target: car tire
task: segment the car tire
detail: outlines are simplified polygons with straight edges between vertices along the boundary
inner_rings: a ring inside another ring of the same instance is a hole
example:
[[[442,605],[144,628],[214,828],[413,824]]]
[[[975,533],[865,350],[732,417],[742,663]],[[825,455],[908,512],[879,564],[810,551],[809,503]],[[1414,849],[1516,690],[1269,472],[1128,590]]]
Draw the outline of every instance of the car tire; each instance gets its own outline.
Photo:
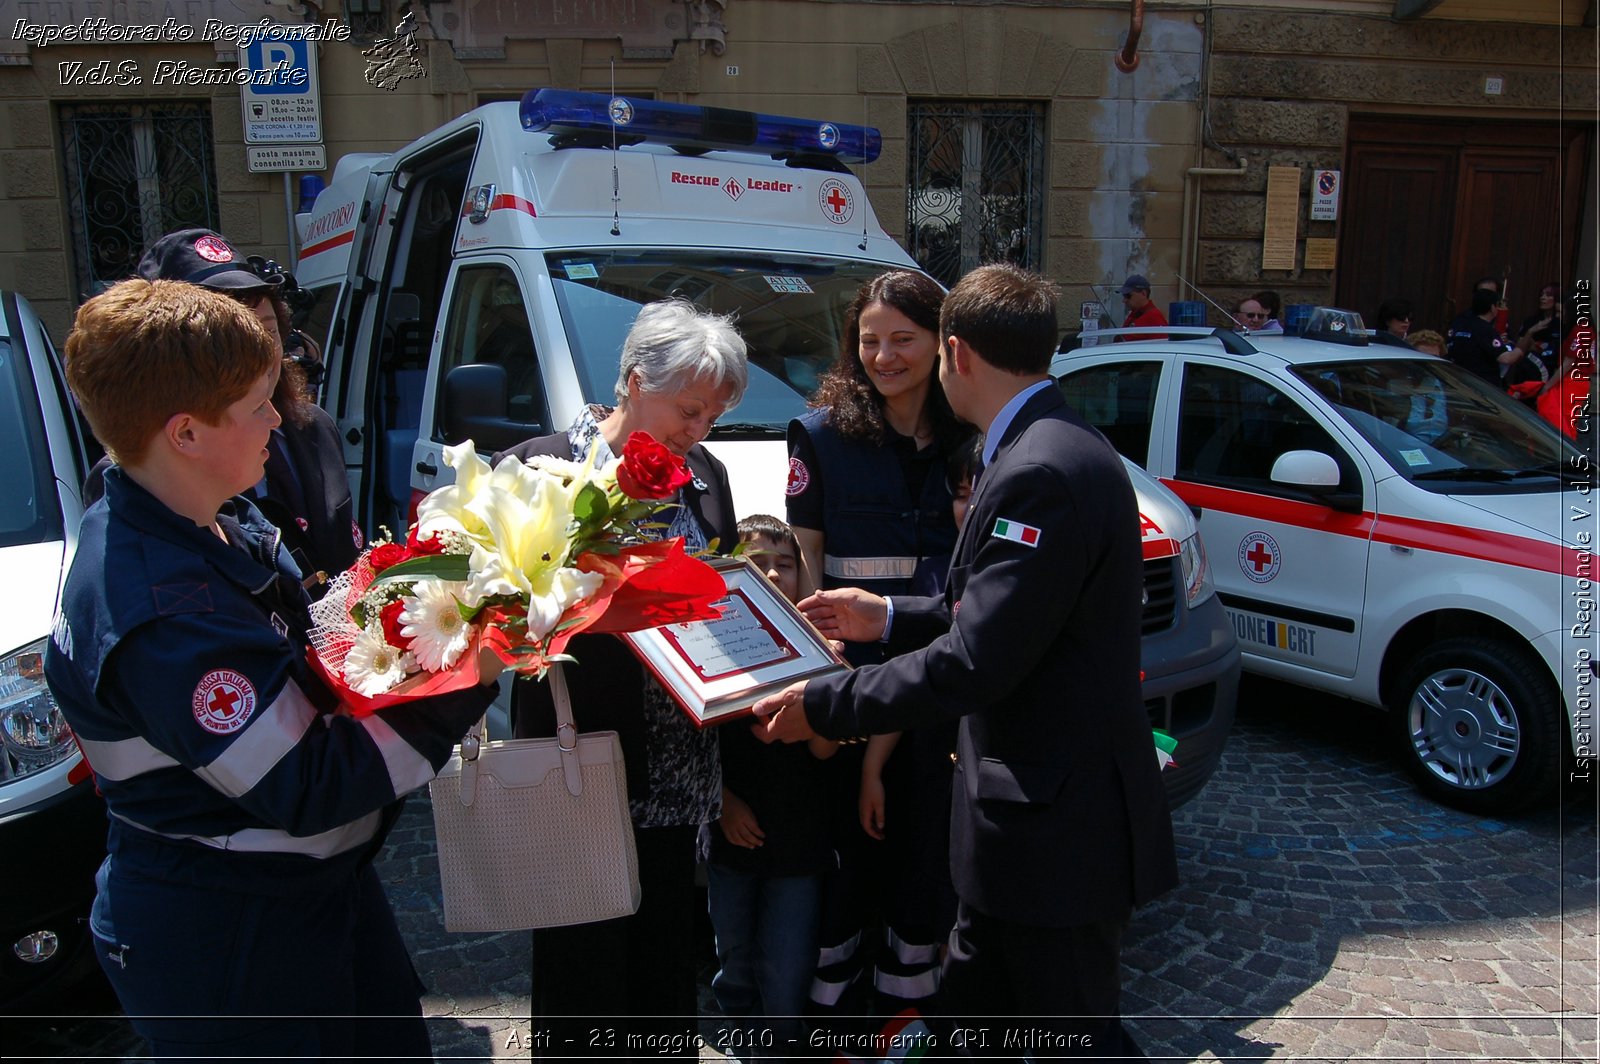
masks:
[[[1403,674],[1396,688],[1396,710],[1406,762],[1424,792],[1447,804],[1479,814],[1504,814],[1526,807],[1551,793],[1557,781],[1563,722],[1560,692],[1545,666],[1525,645],[1494,637],[1452,637],[1428,647]]]

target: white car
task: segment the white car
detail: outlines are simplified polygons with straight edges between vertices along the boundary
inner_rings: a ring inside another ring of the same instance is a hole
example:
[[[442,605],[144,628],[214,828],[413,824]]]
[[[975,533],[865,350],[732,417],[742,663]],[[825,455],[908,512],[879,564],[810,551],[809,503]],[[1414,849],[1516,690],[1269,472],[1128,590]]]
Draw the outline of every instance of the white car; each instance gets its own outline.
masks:
[[[0,854],[4,854],[4,871],[0,873],[0,1013],[38,1011],[81,975],[98,973],[88,942],[86,917],[94,892],[93,875],[105,852],[106,816],[85,763],[44,681],[42,659],[64,575],[73,555],[82,508],[81,484],[92,459],[89,440],[77,421],[54,348],[27,302],[13,293],[0,292],[0,455],[0,586],[6,589],[6,608],[0,612]]]
[[[1245,669],[1390,708],[1409,763],[1426,792],[1458,806],[1484,812],[1512,810],[1551,794],[1569,753],[1586,775],[1592,743],[1592,553],[1596,534],[1590,460],[1525,407],[1447,360],[1371,345],[1347,326],[1344,342],[1171,327],[1165,339],[1107,343],[1058,353],[1052,368],[1070,402],[1120,449],[1182,498],[1198,516],[1218,592],[1243,649]]]

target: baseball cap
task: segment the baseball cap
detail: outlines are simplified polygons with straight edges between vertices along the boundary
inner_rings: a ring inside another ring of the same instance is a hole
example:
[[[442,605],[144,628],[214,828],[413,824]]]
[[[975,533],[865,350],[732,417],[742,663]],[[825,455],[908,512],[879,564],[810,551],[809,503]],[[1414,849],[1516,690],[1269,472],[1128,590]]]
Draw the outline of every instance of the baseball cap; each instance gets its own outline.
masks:
[[[1120,289],[1120,294],[1125,296],[1136,290],[1148,293],[1152,288],[1144,276],[1135,274],[1128,277]]]
[[[163,236],[145,252],[137,267],[138,275],[148,280],[160,279],[182,281],[213,289],[233,291],[281,285],[282,274],[258,274],[247,259],[221,235],[209,229],[196,228],[177,231]]]

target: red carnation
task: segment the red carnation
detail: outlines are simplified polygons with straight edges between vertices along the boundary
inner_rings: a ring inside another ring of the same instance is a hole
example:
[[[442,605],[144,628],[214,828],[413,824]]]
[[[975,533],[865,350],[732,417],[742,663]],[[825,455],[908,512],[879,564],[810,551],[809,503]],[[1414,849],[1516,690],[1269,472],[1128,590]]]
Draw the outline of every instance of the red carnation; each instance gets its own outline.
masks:
[[[379,614],[385,641],[390,645],[401,650],[407,650],[412,643],[412,639],[402,635],[400,616],[404,609],[403,601],[396,600],[383,607]]]
[[[374,572],[380,572],[411,557],[410,552],[403,546],[389,542],[383,542],[372,548],[368,555],[368,563]]]
[[[617,472],[618,485],[625,494],[637,500],[655,500],[669,498],[693,478],[682,459],[645,432],[635,432],[630,435],[623,448],[622,460]]]

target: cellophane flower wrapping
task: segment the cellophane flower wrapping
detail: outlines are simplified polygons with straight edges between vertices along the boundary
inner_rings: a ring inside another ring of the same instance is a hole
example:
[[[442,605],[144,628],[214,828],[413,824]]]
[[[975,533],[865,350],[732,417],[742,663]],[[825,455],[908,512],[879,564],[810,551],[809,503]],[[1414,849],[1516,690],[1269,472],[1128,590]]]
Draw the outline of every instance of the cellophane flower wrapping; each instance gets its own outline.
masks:
[[[480,655],[486,650],[516,672],[542,677],[579,631],[622,633],[718,615],[712,603],[726,594],[722,579],[707,564],[685,554],[681,538],[654,540],[651,517],[666,507],[690,476],[681,459],[644,433],[634,433],[620,457],[600,467],[553,458],[503,459],[492,470],[469,442],[444,449],[444,462],[456,470],[456,482],[431,492],[419,505],[416,523],[403,543],[384,537],[369,547],[312,608],[310,663],[357,717],[391,705],[478,684]]]

